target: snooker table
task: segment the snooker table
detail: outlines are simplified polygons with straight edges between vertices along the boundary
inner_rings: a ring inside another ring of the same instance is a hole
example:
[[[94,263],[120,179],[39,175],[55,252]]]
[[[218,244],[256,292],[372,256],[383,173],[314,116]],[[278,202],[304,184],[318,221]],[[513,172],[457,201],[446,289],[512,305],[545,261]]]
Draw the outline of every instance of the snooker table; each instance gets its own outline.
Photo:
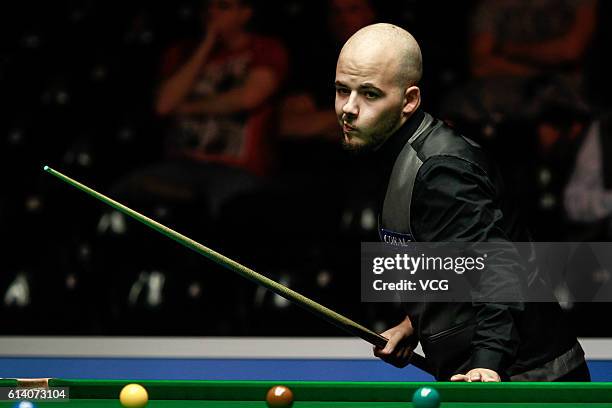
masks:
[[[442,401],[441,407],[454,408],[499,408],[528,407],[556,408],[583,407],[612,407],[612,383],[452,383],[390,382],[334,382],[288,381],[283,383],[294,391],[295,399],[294,408],[325,407],[358,407],[405,408],[413,406],[410,402],[413,392],[421,386],[432,386],[439,391]],[[122,387],[131,382],[136,382],[144,386],[149,392],[148,408],[205,408],[209,407],[228,408],[266,408],[265,397],[267,390],[279,382],[261,381],[186,381],[80,380],[49,379],[48,387],[68,387],[71,400],[62,402],[38,402],[36,406],[61,408],[68,407],[91,408],[121,407],[118,396]],[[15,387],[19,383],[14,379],[2,379],[0,387]],[[0,407],[12,407],[15,402],[1,401]]]

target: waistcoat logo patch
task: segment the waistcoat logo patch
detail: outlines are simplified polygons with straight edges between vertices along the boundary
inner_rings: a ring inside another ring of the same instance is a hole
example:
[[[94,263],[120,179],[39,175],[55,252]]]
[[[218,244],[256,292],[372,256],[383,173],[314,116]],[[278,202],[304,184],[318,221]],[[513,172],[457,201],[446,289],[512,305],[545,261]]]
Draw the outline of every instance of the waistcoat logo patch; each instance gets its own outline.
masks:
[[[414,237],[410,234],[397,232],[393,231],[383,228],[379,228],[379,233],[381,241],[390,244],[400,246],[407,246],[409,243],[414,241]]]

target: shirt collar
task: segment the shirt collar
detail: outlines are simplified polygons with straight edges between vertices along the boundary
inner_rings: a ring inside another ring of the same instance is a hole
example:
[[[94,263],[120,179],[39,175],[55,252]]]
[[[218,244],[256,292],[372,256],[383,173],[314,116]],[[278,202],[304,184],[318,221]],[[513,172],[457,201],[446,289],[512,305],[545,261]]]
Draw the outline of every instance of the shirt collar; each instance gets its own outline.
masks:
[[[382,165],[384,170],[389,171],[404,146],[416,131],[423,120],[425,115],[424,111],[419,107],[404,124],[385,141],[376,154]]]

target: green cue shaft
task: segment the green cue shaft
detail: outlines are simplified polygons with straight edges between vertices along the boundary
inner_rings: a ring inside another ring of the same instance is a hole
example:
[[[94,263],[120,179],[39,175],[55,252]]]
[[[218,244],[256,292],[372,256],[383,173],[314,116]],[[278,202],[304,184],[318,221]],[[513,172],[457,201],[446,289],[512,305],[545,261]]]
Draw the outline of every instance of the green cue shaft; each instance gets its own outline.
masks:
[[[259,273],[175,231],[152,219],[147,217],[63,174],[45,165],[44,171],[81,190],[121,212],[172,239],[182,245],[200,254],[283,297],[291,302],[324,319],[351,334],[361,338],[371,344],[383,349],[387,342],[386,338],[338,313]],[[410,363],[427,372],[430,372],[424,358],[414,352]]]

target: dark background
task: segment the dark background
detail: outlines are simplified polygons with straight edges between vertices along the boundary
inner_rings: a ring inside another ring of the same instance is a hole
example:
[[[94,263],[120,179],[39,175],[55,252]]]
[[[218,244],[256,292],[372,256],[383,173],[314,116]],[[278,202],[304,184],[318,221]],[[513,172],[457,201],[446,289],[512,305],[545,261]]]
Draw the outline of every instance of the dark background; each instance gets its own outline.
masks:
[[[0,226],[4,239],[0,251],[0,334],[191,335],[343,335],[340,331],[135,222],[111,217],[104,205],[42,172],[45,163],[104,193],[122,175],[161,158],[165,123],[153,113],[153,97],[159,78],[161,54],[174,41],[199,35],[199,2],[89,1],[23,2],[4,4],[0,19],[0,160],[3,187],[0,196]],[[336,146],[314,142],[280,141],[278,147],[281,154],[280,166],[271,177],[270,191],[229,204],[218,221],[200,220],[196,211],[154,205],[141,211],[378,331],[395,322],[402,313],[395,305],[359,303],[359,241],[375,240],[375,203],[359,178],[348,176],[341,170],[356,165]],[[411,31],[420,42],[425,61],[423,87],[425,109],[436,114],[445,92],[468,78],[467,26],[474,2],[418,1],[376,2],[381,20],[397,23]],[[335,53],[324,42],[325,30],[319,29],[327,8],[325,1],[259,1],[254,30],[283,39],[292,59],[291,76],[329,88],[329,101],[333,100],[334,61],[322,56]],[[489,141],[482,136],[487,123],[457,125],[468,135],[483,142],[500,163],[536,237],[565,240],[573,236],[559,228],[559,214],[537,207],[540,197],[534,168],[538,166],[536,150],[518,151],[516,137],[529,139],[533,123],[509,130],[499,125],[497,139]],[[600,2],[596,35],[585,58],[591,100],[601,109],[609,108],[610,64],[605,57],[609,44],[610,2]],[[581,336],[611,336],[611,329],[594,323],[593,311],[606,312],[607,304],[567,308]],[[571,167],[571,152],[554,162],[562,168]],[[305,70],[303,60],[317,67]]]

